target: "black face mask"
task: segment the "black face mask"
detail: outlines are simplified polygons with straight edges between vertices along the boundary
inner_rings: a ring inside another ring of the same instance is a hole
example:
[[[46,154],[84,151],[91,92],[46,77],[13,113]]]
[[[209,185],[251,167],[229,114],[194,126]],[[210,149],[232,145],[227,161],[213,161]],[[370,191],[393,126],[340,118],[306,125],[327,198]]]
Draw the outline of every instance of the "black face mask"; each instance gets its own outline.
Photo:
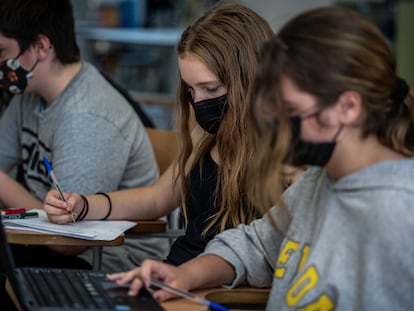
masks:
[[[328,163],[334,151],[336,144],[336,139],[340,132],[342,128],[342,126],[339,128],[332,141],[328,142],[316,142],[318,143],[304,141],[300,138],[301,132],[301,119],[298,117],[291,118],[292,139],[293,143],[291,147],[289,160],[287,160],[288,163],[294,166],[308,165],[313,166],[319,166],[323,167]]]
[[[204,100],[194,103],[190,97],[190,101],[194,109],[195,117],[198,124],[206,131],[211,134],[216,134],[220,126],[221,122],[228,107],[227,104],[227,94],[226,94],[219,97]]]
[[[29,81],[32,77],[32,73],[38,62],[38,60],[30,70],[28,70],[22,67],[18,59],[21,54],[14,58],[7,59],[0,64],[0,88],[12,94],[19,94],[23,93],[27,86]]]

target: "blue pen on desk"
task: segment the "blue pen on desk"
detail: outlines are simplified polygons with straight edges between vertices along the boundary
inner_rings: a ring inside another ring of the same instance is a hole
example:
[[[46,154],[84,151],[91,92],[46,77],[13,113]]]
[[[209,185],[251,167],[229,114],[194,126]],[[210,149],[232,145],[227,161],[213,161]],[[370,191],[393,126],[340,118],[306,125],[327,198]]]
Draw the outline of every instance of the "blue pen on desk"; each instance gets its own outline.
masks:
[[[52,180],[54,186],[58,192],[61,200],[66,202],[63,193],[59,184],[55,176],[51,165],[46,156],[44,156],[43,159],[44,164],[45,164],[48,174]],[[75,219],[74,213],[70,212],[72,219],[73,222],[77,221]]]
[[[228,311],[230,310],[226,307],[213,301],[208,300],[204,298],[197,296],[193,294],[170,286],[160,281],[155,279],[151,279],[151,285],[152,285],[180,296],[184,298],[192,300],[198,303],[203,304],[209,307],[211,310],[216,311]]]

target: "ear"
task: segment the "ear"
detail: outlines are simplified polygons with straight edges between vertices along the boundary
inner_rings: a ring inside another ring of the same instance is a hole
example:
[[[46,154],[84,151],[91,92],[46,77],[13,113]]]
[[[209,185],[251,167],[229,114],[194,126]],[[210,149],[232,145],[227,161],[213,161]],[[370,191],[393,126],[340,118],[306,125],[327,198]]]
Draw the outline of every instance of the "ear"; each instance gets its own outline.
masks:
[[[343,92],[338,99],[338,105],[337,105],[339,112],[340,121],[344,124],[351,124],[356,122],[361,115],[362,107],[362,98],[359,93],[355,91],[348,90]]]
[[[48,57],[48,56],[52,49],[52,44],[51,44],[49,39],[47,36],[40,34],[37,39],[34,45],[34,49],[35,49],[38,55],[38,60],[41,61]]]

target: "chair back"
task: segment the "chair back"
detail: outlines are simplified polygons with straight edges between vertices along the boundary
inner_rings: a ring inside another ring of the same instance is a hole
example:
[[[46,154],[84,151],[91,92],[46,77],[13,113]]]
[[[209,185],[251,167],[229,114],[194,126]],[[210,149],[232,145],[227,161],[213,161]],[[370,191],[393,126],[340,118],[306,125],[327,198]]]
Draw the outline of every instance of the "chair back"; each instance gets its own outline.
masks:
[[[170,130],[164,130],[152,128],[145,128],[151,141],[160,173],[161,174],[177,159],[179,152],[179,144],[177,135],[176,131]]]

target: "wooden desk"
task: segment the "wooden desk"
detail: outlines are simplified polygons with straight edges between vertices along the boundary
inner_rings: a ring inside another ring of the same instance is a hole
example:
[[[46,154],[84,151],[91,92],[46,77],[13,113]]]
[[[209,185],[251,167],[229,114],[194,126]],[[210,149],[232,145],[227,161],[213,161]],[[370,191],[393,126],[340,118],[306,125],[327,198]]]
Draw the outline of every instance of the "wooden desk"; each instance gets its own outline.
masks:
[[[252,288],[247,288],[228,289],[220,288],[215,288],[203,290],[194,291],[193,293],[198,296],[206,298],[207,295],[211,294],[209,295],[220,293],[221,298],[213,300],[219,303],[224,303],[220,300],[222,299],[228,301],[235,301],[265,304],[269,293],[269,289]],[[187,299],[181,298],[170,300],[162,303],[163,308],[167,311],[207,311],[208,309],[206,306]],[[247,311],[250,309],[243,308],[242,311]],[[237,309],[230,309],[233,311],[237,311]],[[252,294],[256,295],[252,299]],[[262,310],[261,309],[254,309],[249,310]]]
[[[136,234],[157,233],[165,232],[167,227],[167,222],[163,220],[141,220],[143,221],[138,221],[137,225],[126,232],[127,234],[130,233]]]
[[[12,244],[35,245],[48,245],[71,246],[80,246],[93,247],[93,270],[100,270],[101,266],[102,252],[102,246],[118,246],[123,244],[125,239],[125,234],[122,234],[112,241],[94,240],[89,240],[63,236],[53,234],[5,228],[6,231],[8,242]],[[149,233],[164,232],[166,231],[166,222],[162,220],[150,220],[146,221],[139,221],[136,226],[126,232],[131,232],[137,235]]]

